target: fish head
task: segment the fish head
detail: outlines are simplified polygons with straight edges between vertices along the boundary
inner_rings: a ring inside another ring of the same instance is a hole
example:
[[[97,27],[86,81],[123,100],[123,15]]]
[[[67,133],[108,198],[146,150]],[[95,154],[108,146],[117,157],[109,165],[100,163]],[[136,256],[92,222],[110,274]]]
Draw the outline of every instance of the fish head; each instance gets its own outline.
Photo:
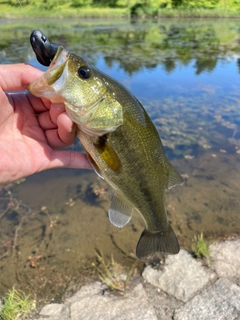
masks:
[[[117,127],[123,123],[122,107],[119,102],[115,99],[113,92],[109,92],[108,87],[108,82],[106,79],[106,75],[93,66],[83,58],[67,51],[63,47],[59,47],[55,56],[46,72],[38,79],[28,86],[28,91],[34,95],[41,98],[47,99],[54,103],[64,103],[69,116],[82,130],[91,135],[102,135],[109,132],[114,131]]]

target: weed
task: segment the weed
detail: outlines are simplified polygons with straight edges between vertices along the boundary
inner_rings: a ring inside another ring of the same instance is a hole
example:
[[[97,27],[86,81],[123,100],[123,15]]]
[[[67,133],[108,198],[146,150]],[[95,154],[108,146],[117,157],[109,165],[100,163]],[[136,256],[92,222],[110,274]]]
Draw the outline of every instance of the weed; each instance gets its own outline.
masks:
[[[12,320],[25,319],[27,315],[28,315],[36,308],[35,301],[35,300],[30,299],[29,295],[27,296],[26,297],[25,293],[20,290],[14,288],[8,292],[6,298],[2,299],[4,301],[2,310],[0,312],[0,319],[7,320]]]
[[[100,280],[106,284],[110,290],[123,291],[125,290],[130,279],[133,273],[135,267],[135,263],[134,262],[127,276],[122,272],[124,272],[123,267],[114,260],[113,255],[109,264],[106,263],[104,259],[102,254],[96,254],[96,255],[99,266],[96,266],[95,262],[91,264],[97,271],[99,275]]]
[[[202,232],[199,236],[195,236],[193,240],[193,242],[192,249],[194,253],[198,259],[201,258],[206,258],[208,261],[210,253],[209,245],[207,244],[203,235],[203,233]]]

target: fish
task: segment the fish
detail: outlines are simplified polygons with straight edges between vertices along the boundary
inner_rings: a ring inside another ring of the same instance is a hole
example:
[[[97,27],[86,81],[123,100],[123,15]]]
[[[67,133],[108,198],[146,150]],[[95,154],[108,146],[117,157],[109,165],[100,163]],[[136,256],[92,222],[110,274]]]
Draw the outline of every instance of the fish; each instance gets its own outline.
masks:
[[[179,172],[171,164],[166,157],[160,137],[151,119],[138,99],[122,84],[98,69],[81,56],[74,54],[59,46],[56,53],[47,70],[41,77],[28,86],[28,91],[35,96],[49,100],[54,103],[64,103],[68,115],[77,126],[77,134],[96,173],[109,184],[112,190],[110,206],[108,216],[111,223],[118,228],[124,227],[131,219],[133,210],[137,210],[146,225],[136,247],[136,256],[141,260],[149,259],[160,253],[177,254],[180,248],[177,238],[168,220],[165,199],[165,191],[184,182]]]

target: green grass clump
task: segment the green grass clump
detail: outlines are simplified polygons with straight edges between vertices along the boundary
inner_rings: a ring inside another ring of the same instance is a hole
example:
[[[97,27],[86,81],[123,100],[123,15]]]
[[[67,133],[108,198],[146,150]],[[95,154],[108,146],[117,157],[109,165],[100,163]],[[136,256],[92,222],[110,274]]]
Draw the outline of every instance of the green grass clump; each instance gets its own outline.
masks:
[[[29,295],[25,295],[25,293],[20,290],[14,288],[8,292],[6,297],[2,299],[4,302],[2,310],[0,310],[0,319],[5,320],[11,320],[26,319],[26,318],[36,307],[36,305],[35,300],[30,299]]]
[[[198,259],[200,258],[204,258],[208,259],[210,254],[210,250],[208,244],[207,244],[203,235],[203,233],[202,232],[199,236],[195,236],[193,240],[193,242],[192,249],[194,253]]]

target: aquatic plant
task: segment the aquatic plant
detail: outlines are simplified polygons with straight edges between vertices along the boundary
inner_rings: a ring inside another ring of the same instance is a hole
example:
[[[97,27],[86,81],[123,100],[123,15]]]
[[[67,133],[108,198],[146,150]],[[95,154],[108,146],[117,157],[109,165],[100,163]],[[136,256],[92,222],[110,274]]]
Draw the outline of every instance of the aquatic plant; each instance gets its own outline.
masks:
[[[135,261],[133,264],[130,270],[127,275],[124,272],[123,266],[118,263],[114,260],[113,255],[112,254],[110,262],[111,263],[107,264],[102,254],[97,253],[96,255],[99,266],[92,262],[92,266],[97,270],[100,280],[107,285],[107,287],[111,290],[121,291],[121,292],[125,290],[127,286],[135,268]]]
[[[201,258],[206,258],[208,261],[210,253],[209,245],[207,244],[203,234],[202,232],[199,236],[195,236],[193,240],[192,249],[195,255],[198,259]]]
[[[36,308],[36,304],[35,300],[32,300],[29,295],[26,295],[23,291],[19,290],[18,290],[13,287],[13,289],[8,292],[6,297],[2,299],[4,301],[2,310],[0,310],[0,319],[6,320],[10,320],[25,319]]]

